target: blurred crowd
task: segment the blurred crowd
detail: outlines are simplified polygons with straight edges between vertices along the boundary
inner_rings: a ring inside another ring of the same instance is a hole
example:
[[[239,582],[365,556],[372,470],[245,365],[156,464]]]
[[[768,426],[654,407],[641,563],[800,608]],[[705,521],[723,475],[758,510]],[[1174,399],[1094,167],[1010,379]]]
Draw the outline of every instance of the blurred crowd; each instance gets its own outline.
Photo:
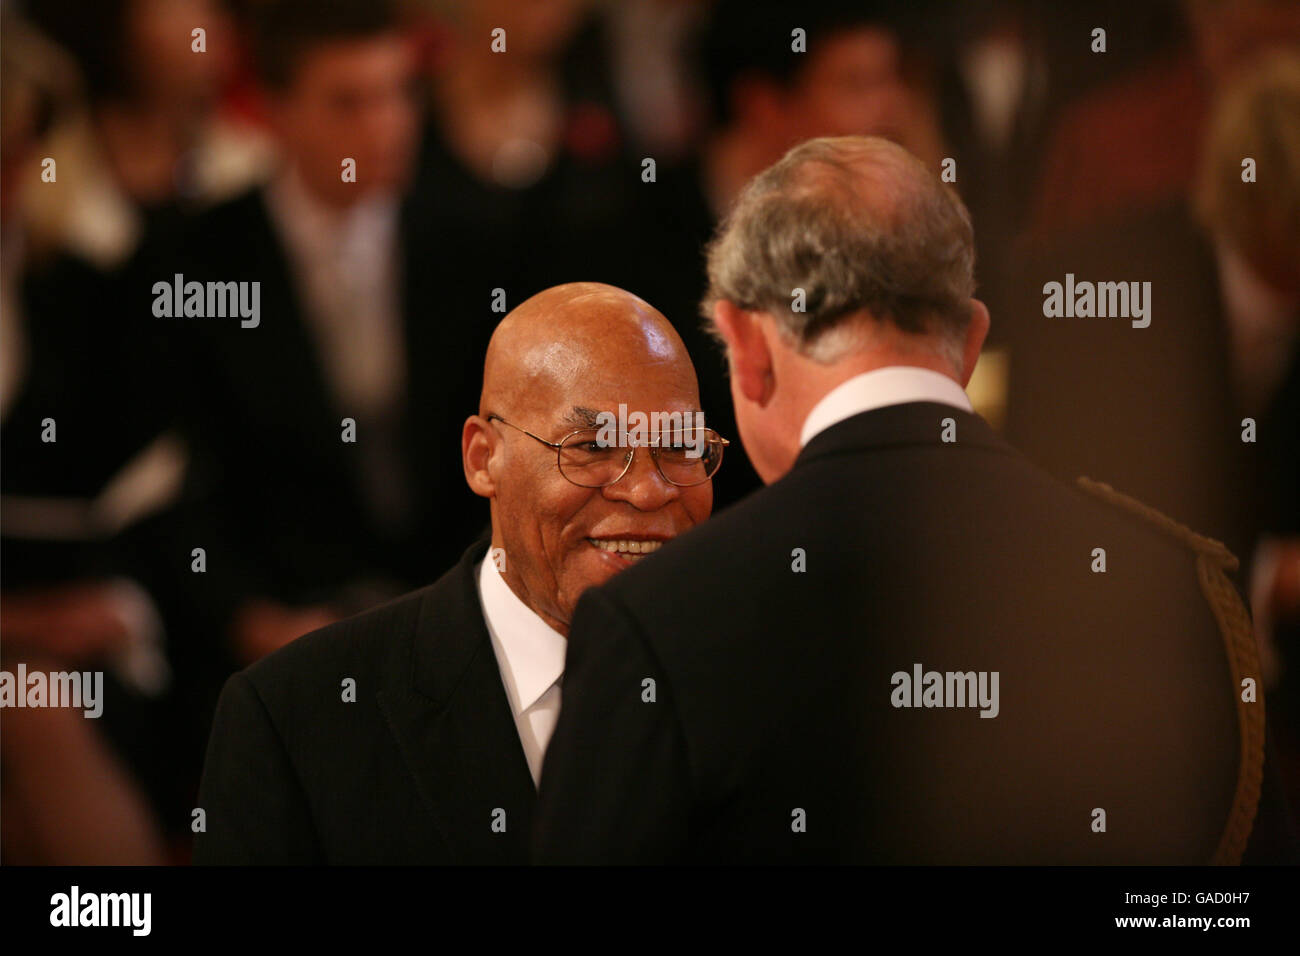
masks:
[[[1099,478],[1233,548],[1266,656],[1269,710],[1293,798],[1300,789],[1300,5],[1291,0],[1111,0],[1065,5],[1043,0],[803,0],[4,0],[1,31],[0,384],[4,667],[107,672],[104,717],[57,709],[4,710],[2,853],[8,863],[185,862],[207,727],[224,677],[303,633],[436,579],[486,526],[486,506],[466,488],[460,461],[461,423],[477,409],[483,352],[496,320],[530,295],[556,283],[593,279],[629,289],[668,315],[693,353],[708,423],[734,440],[715,483],[718,508],[758,486],[736,437],[722,356],[699,328],[703,245],[743,184],[798,142],[819,135],[885,135],[949,174],[975,220],[980,293],[994,316],[990,344],[970,392],[978,410],[1032,458],[1060,476]],[[1043,284],[1070,274],[1094,281],[1152,281],[1152,323],[1043,317]],[[171,313],[155,284],[259,282],[260,321]]]

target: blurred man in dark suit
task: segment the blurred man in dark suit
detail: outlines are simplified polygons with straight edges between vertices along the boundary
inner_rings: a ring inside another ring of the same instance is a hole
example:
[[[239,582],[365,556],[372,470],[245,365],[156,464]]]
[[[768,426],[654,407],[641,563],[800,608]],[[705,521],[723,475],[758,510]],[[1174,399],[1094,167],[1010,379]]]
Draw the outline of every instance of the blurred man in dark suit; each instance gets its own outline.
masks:
[[[620,408],[692,416],[700,409],[694,370],[679,337],[661,314],[627,292],[594,283],[577,283],[546,290],[517,307],[499,326],[489,347],[479,412],[464,422],[461,449],[465,477],[474,493],[490,500],[493,531],[434,584],[380,608],[303,638],[230,679],[218,707],[199,800],[208,817],[194,855],[199,863],[526,863],[535,786],[560,703],[567,630],[578,597],[708,517],[723,442],[710,429],[682,427],[660,435],[652,448],[630,441],[605,442],[596,425]]]
[[[197,216],[179,239],[160,235],[140,265],[142,299],[155,281],[260,283],[258,319],[158,316],[158,299],[148,328],[162,365],[176,372],[169,394],[178,395],[196,459],[191,489],[217,518],[192,543],[206,548],[207,572],[194,584],[216,595],[211,602],[229,616],[235,649],[245,663],[316,627],[428,580],[485,526],[486,516],[462,485],[455,453],[458,412],[475,401],[480,364],[490,328],[460,320],[466,312],[450,255],[455,238],[439,235],[400,201],[412,168],[418,127],[412,50],[390,3],[367,0],[275,0],[258,9],[255,34],[258,66],[267,92],[267,116],[284,161],[270,182]]]
[[[973,293],[973,234],[967,211],[930,168],[887,140],[856,138],[810,140],[748,184],[711,249],[708,309],[727,350],[740,435],[768,487],[582,600],[571,628],[563,710],[544,768],[534,839],[542,862],[1155,863],[1239,860],[1255,820],[1263,762],[1263,709],[1253,693],[1259,670],[1245,612],[1225,575],[1236,562],[1222,547],[1101,486],[1086,493],[1058,484],[1005,445],[971,409],[965,392],[990,320]],[[1278,822],[1270,785],[1256,828]]]

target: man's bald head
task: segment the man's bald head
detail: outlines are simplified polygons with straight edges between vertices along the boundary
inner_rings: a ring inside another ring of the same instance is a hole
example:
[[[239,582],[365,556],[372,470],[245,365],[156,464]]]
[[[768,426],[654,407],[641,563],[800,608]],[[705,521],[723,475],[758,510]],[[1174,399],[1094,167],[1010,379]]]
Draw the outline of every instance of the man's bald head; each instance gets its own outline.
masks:
[[[616,287],[594,282],[578,282],[552,287],[529,298],[505,316],[493,334],[486,356],[480,415],[543,403],[550,395],[571,393],[575,384],[589,377],[665,368],[694,379],[694,370],[684,344],[670,322],[657,310],[638,297]]]
[[[502,320],[489,343],[479,413],[467,420],[461,441],[466,478],[474,492],[490,499],[493,547],[505,554],[501,575],[520,600],[563,634],[579,596],[708,516],[712,501],[711,483],[685,486],[668,482],[646,448],[638,448],[623,477],[601,488],[573,482],[559,467],[558,444],[570,439],[576,457],[605,415],[616,416],[619,410],[678,415],[678,421],[693,421],[700,410],[695,372],[682,341],[666,318],[643,300],[620,289],[596,283],[574,283],[548,289],[522,303]]]

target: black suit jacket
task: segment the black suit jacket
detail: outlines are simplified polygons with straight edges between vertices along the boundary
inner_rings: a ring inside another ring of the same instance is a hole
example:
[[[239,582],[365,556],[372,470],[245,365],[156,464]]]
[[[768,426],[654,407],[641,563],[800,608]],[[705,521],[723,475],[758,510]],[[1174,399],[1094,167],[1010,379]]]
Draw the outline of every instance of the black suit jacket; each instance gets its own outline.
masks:
[[[468,864],[525,862],[535,790],[485,625],[473,570],[488,546],[480,540],[436,583],[374,610],[307,635],[230,678],[222,694],[209,743],[198,805],[206,811],[206,831],[196,838],[194,860],[201,864]],[[355,680],[355,702],[344,702],[344,681]]]
[[[461,296],[470,294],[449,279],[459,274],[454,239],[439,233],[408,205],[400,218],[398,296],[406,363],[406,389],[397,426],[397,469],[411,490],[411,512],[398,528],[385,527],[368,506],[362,459],[373,432],[358,414],[335,399],[283,245],[260,190],[254,189],[190,220],[180,234],[154,235],[135,263],[134,311],[157,368],[161,394],[174,403],[194,455],[190,493],[214,516],[198,543],[208,547],[208,587],[224,586],[236,599],[251,593],[294,604],[329,600],[346,585],[379,579],[403,591],[440,574],[487,525],[486,508],[465,486],[459,453],[461,424],[477,407],[483,358],[492,328],[486,306],[470,315]],[[260,325],[243,329],[238,318],[154,318],[152,284],[178,273],[187,281],[260,282]],[[358,419],[356,443],[341,441],[344,417]]]
[[[76,499],[88,505],[161,429],[163,423],[150,412],[157,401],[134,389],[134,349],[130,335],[123,335],[119,305],[124,291],[120,276],[102,270],[68,253],[30,263],[18,289],[25,346],[19,368],[19,386],[0,426],[0,457],[5,463],[0,479],[4,516],[0,524],[0,545],[6,590],[123,573],[126,554],[119,541],[98,540],[91,529],[81,536],[38,536],[45,523],[26,516],[22,499]],[[47,417],[55,423],[57,441],[43,441]],[[13,531],[31,523],[39,526],[32,530]]]
[[[562,712],[544,765],[534,840],[540,862],[716,862],[1060,863],[1209,861],[1225,828],[1238,774],[1238,722],[1227,652],[1197,581],[1195,552],[1137,517],[1054,481],[1005,444],[977,417],[934,403],[910,403],[859,414],[815,436],[788,475],[583,597],[571,627]],[[999,673],[999,713],[987,719],[974,707],[894,707],[894,674],[923,671]],[[956,442],[941,441],[942,421],[955,422]],[[1095,548],[1106,549],[1106,572],[1094,573]]]

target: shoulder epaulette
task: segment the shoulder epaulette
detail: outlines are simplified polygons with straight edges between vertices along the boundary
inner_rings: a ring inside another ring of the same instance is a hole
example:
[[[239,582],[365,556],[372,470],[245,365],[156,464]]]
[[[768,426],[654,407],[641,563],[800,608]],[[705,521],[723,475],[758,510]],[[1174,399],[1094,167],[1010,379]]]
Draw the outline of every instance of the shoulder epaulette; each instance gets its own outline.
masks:
[[[1214,539],[1201,535],[1157,510],[1132,497],[1117,491],[1109,485],[1080,476],[1076,481],[1078,487],[1090,495],[1137,516],[1198,553],[1207,556],[1227,572],[1236,572],[1240,562],[1224,544]]]
[[[1227,576],[1239,567],[1238,559],[1220,542],[1199,534],[1153,508],[1102,483],[1080,476],[1076,485],[1086,493],[1132,514],[1177,540],[1196,553],[1198,576],[1202,592],[1212,610],[1225,646],[1233,679],[1233,693],[1238,715],[1240,758],[1236,790],[1226,826],[1211,863],[1233,865],[1240,863],[1254,823],[1261,792],[1264,754],[1265,716],[1258,650],[1250,618],[1237,590]],[[1255,700],[1243,701],[1243,681],[1249,678],[1255,682]]]

